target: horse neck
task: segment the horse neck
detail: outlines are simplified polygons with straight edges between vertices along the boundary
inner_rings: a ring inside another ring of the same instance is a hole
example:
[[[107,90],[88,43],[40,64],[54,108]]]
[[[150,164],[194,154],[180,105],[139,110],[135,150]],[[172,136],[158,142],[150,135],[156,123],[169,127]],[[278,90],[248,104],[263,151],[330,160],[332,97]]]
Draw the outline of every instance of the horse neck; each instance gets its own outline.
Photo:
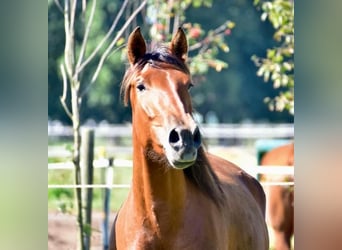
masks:
[[[148,158],[144,152],[145,150],[145,146],[138,143],[138,141],[133,139],[133,143],[134,147],[133,152],[133,183],[132,188],[134,203],[135,215],[143,219],[144,221],[149,220],[150,225],[158,227],[162,224],[166,225],[171,223],[161,223],[165,220],[172,220],[174,224],[178,217],[181,222],[182,212],[184,211],[186,191],[186,181],[183,171],[173,169],[168,166],[163,166],[166,163],[154,161]]]

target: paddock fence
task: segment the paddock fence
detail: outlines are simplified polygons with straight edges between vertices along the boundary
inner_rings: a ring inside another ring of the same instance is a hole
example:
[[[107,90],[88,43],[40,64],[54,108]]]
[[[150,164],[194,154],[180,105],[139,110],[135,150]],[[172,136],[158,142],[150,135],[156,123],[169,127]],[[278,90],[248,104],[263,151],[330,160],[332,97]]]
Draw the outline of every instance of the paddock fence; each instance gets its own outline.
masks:
[[[293,139],[294,135],[294,129],[293,124],[244,124],[240,125],[226,124],[218,125],[205,125],[201,127],[202,136],[209,146],[213,144],[227,147],[234,145],[248,145],[253,147],[255,152],[258,163],[263,153],[275,146]],[[92,156],[86,158],[87,166],[83,171],[93,175],[93,169],[102,168],[104,174],[101,185],[92,183],[77,185],[71,183],[55,184],[52,183],[48,184],[48,189],[70,189],[81,188],[88,191],[87,208],[88,220],[91,221],[91,211],[92,189],[103,189],[103,212],[102,233],[103,249],[108,249],[109,243],[109,222],[111,191],[117,189],[126,189],[130,188],[130,183],[113,183],[113,179],[116,169],[121,168],[132,168],[133,164],[132,160],[124,159],[116,156],[92,158],[96,148],[94,145],[94,138],[91,138],[92,144],[84,146]],[[95,145],[97,140],[105,140],[106,149],[107,155],[117,155],[117,153],[128,155],[132,155],[131,140],[131,127],[128,125],[110,125],[105,123],[100,125],[84,126],[88,131],[91,130],[91,134],[95,135]],[[72,128],[63,125],[58,122],[49,122],[48,127],[49,143],[52,142],[53,146],[48,146],[48,158],[71,159],[71,150],[57,145],[60,140],[66,140],[70,142],[72,138]],[[256,164],[239,166],[248,173],[257,178],[260,174],[278,176],[294,176],[294,170],[293,166],[260,166]],[[63,162],[48,163],[48,171],[52,171],[65,170],[74,171],[74,164],[67,160]],[[287,181],[269,181],[265,182],[261,181],[261,185],[266,186],[276,185],[293,186],[295,182]],[[90,176],[91,181],[94,177]],[[85,178],[89,180],[89,176]]]
[[[112,182],[113,171],[115,171],[115,168],[132,168],[133,164],[132,160],[118,159],[113,160],[107,159],[101,159],[99,160],[94,160],[93,165],[94,168],[108,168],[106,176],[106,183],[100,184],[93,184],[89,185],[85,184],[80,185],[70,184],[49,184],[48,187],[49,189],[58,188],[109,188],[113,189],[118,188],[130,188],[130,184],[116,184]],[[242,167],[242,169],[254,177],[256,177],[260,174],[271,176],[294,176],[294,170],[293,166],[266,166],[256,165],[258,166]],[[51,163],[48,164],[48,170],[69,170],[73,171],[74,167],[73,163],[71,162]],[[260,181],[261,185],[266,186],[278,185],[285,186],[290,186],[295,184],[291,181]]]
[[[258,163],[263,153],[278,145],[283,144],[294,138],[294,124],[248,124],[221,124],[201,125],[202,136],[207,143],[225,146],[236,145],[244,145],[249,144],[249,147],[254,147],[258,158]],[[96,125],[87,123],[89,124],[84,128],[93,129],[97,139],[106,139],[111,141],[110,145],[105,147],[109,156],[118,153],[129,155],[133,152],[131,146],[121,145],[121,142],[124,138],[130,142],[131,138],[131,125],[112,125],[105,123]],[[294,175],[294,170],[292,166],[261,166],[257,164],[252,166],[241,166],[245,171],[256,178],[259,174],[272,175]],[[58,138],[72,138],[72,127],[63,125],[58,122],[50,122],[48,124],[48,130],[49,140],[58,140]],[[132,167],[132,161],[118,158],[112,159],[99,159],[93,161],[93,168],[112,168]],[[79,187],[86,188],[129,188],[130,184],[117,184],[108,182],[101,184],[82,185],[66,184],[61,185],[53,184],[49,184],[47,188],[75,188]],[[65,158],[71,156],[71,151],[59,146],[49,146],[48,151],[48,157],[54,157]],[[62,162],[58,163],[48,163],[48,170],[66,169],[73,170],[73,166],[72,162]],[[261,182],[263,186],[276,185],[293,185],[293,182]],[[110,176],[112,170],[108,170]]]

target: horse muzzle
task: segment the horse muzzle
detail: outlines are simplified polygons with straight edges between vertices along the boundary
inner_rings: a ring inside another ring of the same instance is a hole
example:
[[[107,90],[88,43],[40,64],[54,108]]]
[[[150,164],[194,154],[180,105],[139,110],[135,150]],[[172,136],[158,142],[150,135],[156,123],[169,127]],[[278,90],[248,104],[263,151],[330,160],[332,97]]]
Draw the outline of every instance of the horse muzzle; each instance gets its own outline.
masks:
[[[201,135],[197,125],[193,131],[189,129],[181,127],[177,127],[173,129],[169,132],[168,143],[168,149],[166,153],[169,161],[172,166],[177,169],[183,169],[193,165],[197,158],[197,151],[201,144]]]

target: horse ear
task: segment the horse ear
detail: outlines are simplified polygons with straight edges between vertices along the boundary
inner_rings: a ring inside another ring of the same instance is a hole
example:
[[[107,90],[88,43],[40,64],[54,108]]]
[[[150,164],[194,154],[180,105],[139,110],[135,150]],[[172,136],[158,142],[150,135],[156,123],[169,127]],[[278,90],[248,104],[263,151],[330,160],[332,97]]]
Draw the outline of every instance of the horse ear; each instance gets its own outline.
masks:
[[[171,53],[183,61],[185,61],[187,57],[188,51],[188,45],[185,33],[181,27],[179,27],[176,34],[173,37],[171,41],[170,47]]]
[[[146,51],[146,44],[144,39],[141,33],[140,28],[141,27],[137,27],[130,35],[128,39],[127,50],[128,59],[131,65],[133,65],[141,58],[145,55]]]

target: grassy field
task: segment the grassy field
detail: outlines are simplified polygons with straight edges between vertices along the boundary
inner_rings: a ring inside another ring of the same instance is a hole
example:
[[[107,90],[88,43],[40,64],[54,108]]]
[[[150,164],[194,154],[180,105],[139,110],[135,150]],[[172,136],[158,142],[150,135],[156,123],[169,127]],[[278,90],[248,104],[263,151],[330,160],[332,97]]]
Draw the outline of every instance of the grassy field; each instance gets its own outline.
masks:
[[[71,188],[48,188],[48,207],[49,211],[54,211],[58,210],[63,212],[74,213],[76,212],[75,207],[75,191]],[[64,185],[69,184],[74,184],[74,170],[65,169],[61,170],[54,169],[48,171],[48,184],[60,184]],[[49,150],[52,148],[56,148],[60,151],[70,153],[70,157],[48,157],[48,163],[53,163],[71,161],[71,156],[72,144],[69,138],[68,140],[57,140],[59,141],[49,140]],[[111,212],[117,211],[120,207],[128,192],[128,188],[117,188],[111,190],[110,205]],[[113,184],[130,184],[131,180],[131,168],[114,168]],[[104,206],[104,188],[93,188],[93,201],[92,206],[94,211],[101,211]],[[94,158],[97,159],[108,155],[105,145],[111,144],[106,140],[96,139],[96,147],[94,151]],[[105,184],[105,169],[101,168],[94,168],[94,184]],[[110,156],[122,159],[129,159],[130,155],[124,155],[122,153],[110,154]],[[120,144],[129,144],[129,140],[126,142]]]
[[[50,188],[48,191],[48,208],[52,210],[60,210],[64,212],[72,212],[74,200],[74,189],[56,188]],[[74,174],[73,170],[49,170],[48,175],[48,184],[74,184]],[[111,193],[110,206],[111,210],[116,211],[120,206],[125,197],[127,196],[128,190],[127,188],[118,188],[116,189],[112,189]],[[113,183],[118,184],[130,184],[131,178],[131,168],[114,168]],[[104,188],[94,188],[93,191],[93,210],[101,210],[103,207],[103,202]],[[104,169],[94,169],[94,184],[104,184]]]

